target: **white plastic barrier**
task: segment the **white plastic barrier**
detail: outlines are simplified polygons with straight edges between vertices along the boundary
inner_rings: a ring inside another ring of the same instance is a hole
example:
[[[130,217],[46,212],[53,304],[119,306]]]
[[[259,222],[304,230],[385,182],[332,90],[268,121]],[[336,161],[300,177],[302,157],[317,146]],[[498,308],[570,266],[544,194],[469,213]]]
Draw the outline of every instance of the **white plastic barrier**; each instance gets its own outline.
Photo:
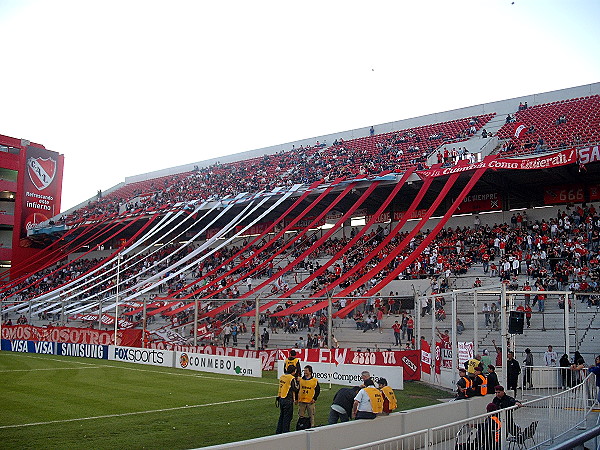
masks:
[[[163,350],[126,347],[110,345],[108,359],[112,360],[142,364],[152,365],[166,367],[174,367],[174,352]]]
[[[318,379],[320,383],[329,383],[346,386],[360,385],[362,382],[361,373],[365,370],[369,371],[372,379],[377,382],[379,378],[385,378],[388,385],[394,389],[402,390],[404,388],[403,379],[403,368],[400,366],[387,366],[365,365],[343,364],[311,362],[309,363],[301,363],[301,366],[308,365],[312,367],[314,377]],[[284,365],[284,361],[280,360],[278,363],[278,376],[283,375]]]
[[[216,373],[249,377],[262,377],[262,366],[260,358],[244,358],[216,355],[182,352],[175,352],[175,368]]]

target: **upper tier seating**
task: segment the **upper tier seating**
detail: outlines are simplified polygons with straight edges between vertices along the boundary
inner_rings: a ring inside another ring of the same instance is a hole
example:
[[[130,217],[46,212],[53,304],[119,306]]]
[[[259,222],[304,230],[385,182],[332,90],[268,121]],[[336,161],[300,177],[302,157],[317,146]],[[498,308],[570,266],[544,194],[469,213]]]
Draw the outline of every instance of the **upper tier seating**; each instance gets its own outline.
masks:
[[[506,156],[522,155],[542,151],[568,148],[600,141],[600,95],[590,96],[538,105],[521,109],[515,113],[514,122],[507,123],[501,127],[497,134],[500,139],[508,139],[501,153]],[[519,139],[514,137],[515,123],[524,123],[526,130]]]
[[[331,180],[341,177],[369,176],[391,171],[402,172],[411,167],[425,168],[427,156],[441,145],[465,141],[489,121],[495,114],[477,116],[343,141],[336,140],[330,147],[318,142],[314,146],[295,148],[289,151],[223,164],[217,164],[191,172],[187,172],[128,184],[76,211],[64,219],[69,223],[114,215],[125,205],[128,212],[146,211],[168,206],[178,202],[199,199],[215,199],[246,192],[251,192],[299,183],[311,183],[320,179]]]

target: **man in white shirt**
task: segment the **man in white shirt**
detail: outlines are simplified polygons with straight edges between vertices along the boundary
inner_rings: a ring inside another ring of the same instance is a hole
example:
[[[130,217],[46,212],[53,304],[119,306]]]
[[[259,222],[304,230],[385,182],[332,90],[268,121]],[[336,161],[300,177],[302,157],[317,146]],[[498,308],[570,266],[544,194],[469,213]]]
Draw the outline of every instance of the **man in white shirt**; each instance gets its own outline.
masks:
[[[558,358],[557,354],[553,349],[552,345],[549,345],[547,350],[544,355],[545,363],[546,366],[552,367],[556,367]]]

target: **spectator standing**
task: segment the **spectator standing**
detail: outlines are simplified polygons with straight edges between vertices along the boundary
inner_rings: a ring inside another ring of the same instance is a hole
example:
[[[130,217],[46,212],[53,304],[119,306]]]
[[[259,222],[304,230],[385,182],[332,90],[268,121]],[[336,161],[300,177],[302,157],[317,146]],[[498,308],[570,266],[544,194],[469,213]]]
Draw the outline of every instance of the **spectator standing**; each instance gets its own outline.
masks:
[[[510,350],[507,355],[507,390],[513,390],[516,396],[518,385],[518,378],[521,371],[520,365],[516,359],[514,359],[514,353]]]
[[[223,338],[224,340],[223,345],[228,347],[231,336],[232,330],[228,322],[223,328],[222,333],[223,331]]]
[[[523,378],[523,389],[529,389],[533,388],[532,379],[532,374],[534,362],[533,354],[529,348],[526,348],[525,351],[526,356],[524,362],[525,370]]]
[[[570,367],[571,365],[569,358],[567,354],[563,354],[559,362],[560,366],[561,374],[562,387],[566,389],[567,388],[572,387],[572,379]]]
[[[553,350],[553,346],[549,345],[547,350],[544,354],[545,365],[548,367],[556,367],[558,358],[557,353]]]
[[[401,326],[399,322],[395,320],[395,322],[392,326],[393,334],[394,332],[395,343],[396,347],[401,345]]]
[[[484,315],[485,319],[485,327],[491,325],[490,315],[491,311],[491,309],[487,303],[484,303],[483,308],[482,306],[482,311]]]
[[[407,321],[407,337],[408,341],[412,344],[413,343],[414,333],[414,320],[411,315],[409,315]]]
[[[488,366],[492,363],[491,358],[487,349],[482,350],[482,355],[480,360],[480,364],[483,368],[483,372],[487,374],[487,370]],[[495,386],[491,386],[492,388]]]
[[[595,366],[593,366],[588,369],[590,373],[594,374],[596,378],[597,396],[596,400],[599,405],[600,403],[600,355],[599,355],[595,357]]]
[[[499,383],[497,375],[495,371],[495,366],[491,364],[487,366],[487,379],[488,389],[489,391],[493,391],[500,383]]]

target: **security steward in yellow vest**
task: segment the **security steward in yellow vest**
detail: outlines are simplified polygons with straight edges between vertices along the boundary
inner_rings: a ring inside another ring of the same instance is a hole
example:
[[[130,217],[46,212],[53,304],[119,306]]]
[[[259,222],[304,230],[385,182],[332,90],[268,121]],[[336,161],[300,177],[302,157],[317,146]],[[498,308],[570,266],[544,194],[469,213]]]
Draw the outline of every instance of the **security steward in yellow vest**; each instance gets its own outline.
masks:
[[[379,389],[383,395],[383,409],[382,414],[386,415],[392,412],[397,408],[397,400],[394,391],[391,387],[387,385],[387,380],[384,378],[379,378],[379,380],[377,381]]]
[[[295,366],[295,372],[293,372],[294,376],[298,378],[302,376],[302,372],[299,358],[297,358],[295,350],[290,350],[290,354],[289,355],[286,359],[284,363],[284,373],[287,373],[287,368],[291,366]]]
[[[359,391],[354,400],[352,416],[357,419],[374,419],[377,415],[383,411],[383,393],[374,387],[374,382],[370,379],[367,380],[365,380],[365,387]]]
[[[479,396],[483,396],[487,395],[488,390],[487,383],[487,379],[483,373],[483,367],[478,365],[475,369],[475,378],[472,384],[474,395]]]
[[[459,368],[459,379],[456,384],[457,386],[457,392],[456,399],[465,399],[471,397],[473,394],[472,387],[472,383],[471,379],[467,375],[467,371],[463,368]]]
[[[315,414],[315,403],[320,393],[320,386],[317,379],[313,377],[312,366],[306,365],[304,368],[304,376],[299,380],[298,409],[299,417],[310,417],[311,428],[315,426],[314,418]]]
[[[279,385],[278,394],[276,398],[276,404],[280,409],[280,413],[276,431],[277,434],[285,433],[290,431],[290,424],[293,417],[294,408],[294,404],[297,399],[299,389],[298,382],[294,374],[296,369],[294,366],[290,365],[279,379]]]

